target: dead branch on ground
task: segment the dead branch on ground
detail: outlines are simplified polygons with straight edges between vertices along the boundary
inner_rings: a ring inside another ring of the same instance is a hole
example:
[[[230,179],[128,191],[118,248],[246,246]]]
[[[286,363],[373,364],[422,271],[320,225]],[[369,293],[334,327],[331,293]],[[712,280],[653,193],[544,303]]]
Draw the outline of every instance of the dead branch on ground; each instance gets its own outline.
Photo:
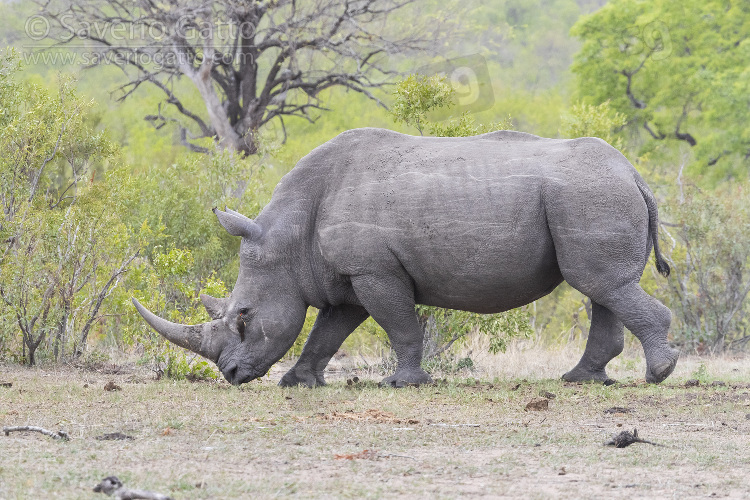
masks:
[[[70,438],[66,431],[60,430],[56,432],[45,429],[41,427],[35,426],[11,426],[9,427],[3,427],[3,431],[6,436],[9,436],[10,432],[21,431],[27,431],[38,432],[53,438],[56,439],[69,440]]]

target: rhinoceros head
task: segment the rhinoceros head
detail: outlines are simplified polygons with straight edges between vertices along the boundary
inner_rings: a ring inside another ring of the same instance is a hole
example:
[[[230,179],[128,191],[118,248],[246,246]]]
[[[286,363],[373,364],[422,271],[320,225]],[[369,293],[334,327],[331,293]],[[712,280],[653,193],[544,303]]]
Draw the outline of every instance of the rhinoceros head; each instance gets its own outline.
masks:
[[[134,305],[150,326],[168,340],[215,362],[226,379],[235,386],[262,376],[288,351],[299,334],[305,317],[306,305],[300,296],[288,270],[289,253],[278,250],[273,238],[266,235],[260,225],[248,218],[231,210],[222,211],[214,209],[219,221],[230,234],[243,237],[240,252],[240,270],[236,285],[228,298],[216,298],[201,294],[201,300],[213,321],[196,325],[183,325],[170,322],[153,314],[133,298]]]

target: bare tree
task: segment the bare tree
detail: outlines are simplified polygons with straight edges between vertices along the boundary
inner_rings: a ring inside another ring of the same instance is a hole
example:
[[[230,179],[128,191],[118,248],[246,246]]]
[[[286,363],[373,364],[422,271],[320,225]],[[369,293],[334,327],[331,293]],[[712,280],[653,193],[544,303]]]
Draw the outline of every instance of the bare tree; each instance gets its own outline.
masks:
[[[155,113],[144,117],[159,128],[172,121],[179,127],[183,143],[197,151],[207,151],[198,139],[212,137],[222,146],[250,154],[258,151],[258,130],[276,119],[284,130],[284,117],[296,116],[314,121],[316,112],[323,109],[320,93],[332,87],[344,87],[363,94],[382,105],[374,90],[384,86],[394,74],[392,56],[436,47],[435,38],[442,25],[433,16],[428,20],[419,14],[416,0],[193,0],[134,0],[35,0],[53,28],[47,35],[61,45],[86,44],[87,50],[96,49],[96,55],[88,58],[91,65],[114,64],[123,70],[127,82],[116,90],[117,100],[125,100],[146,82],[158,88],[166,98]],[[205,108],[188,101],[192,89],[198,91]],[[184,75],[192,84],[193,89],[178,83]]]

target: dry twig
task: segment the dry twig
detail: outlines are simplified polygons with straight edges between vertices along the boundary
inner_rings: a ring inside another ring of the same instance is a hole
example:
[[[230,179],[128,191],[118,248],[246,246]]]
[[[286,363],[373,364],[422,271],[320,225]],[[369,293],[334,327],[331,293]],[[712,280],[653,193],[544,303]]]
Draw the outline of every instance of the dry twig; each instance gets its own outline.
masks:
[[[21,431],[29,431],[38,432],[53,438],[56,439],[69,440],[70,438],[66,431],[60,430],[56,432],[45,429],[40,427],[34,426],[11,426],[9,427],[3,427],[3,431],[6,436],[9,436],[10,432]]]

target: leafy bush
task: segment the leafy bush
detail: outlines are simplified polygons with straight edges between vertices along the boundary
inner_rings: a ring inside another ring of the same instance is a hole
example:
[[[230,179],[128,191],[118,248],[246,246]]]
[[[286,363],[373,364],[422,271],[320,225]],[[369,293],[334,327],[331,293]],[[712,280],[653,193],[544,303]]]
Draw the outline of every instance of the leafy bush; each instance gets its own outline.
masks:
[[[609,101],[605,101],[597,106],[584,103],[580,103],[573,105],[568,113],[564,115],[561,133],[562,137],[575,138],[587,136],[601,138],[620,151],[624,148],[624,141],[616,132],[626,124],[626,116],[611,109]]]
[[[690,347],[717,352],[747,344],[750,339],[750,304],[747,299],[750,288],[750,222],[750,201],[743,189],[732,188],[715,194],[694,190],[689,191],[682,201],[674,201],[669,207],[670,218],[674,218],[675,230],[665,230],[672,242],[669,260],[672,270],[667,286],[666,301],[676,316],[672,331],[675,341]]]
[[[136,254],[127,226],[120,217],[133,184],[125,171],[118,167],[118,150],[105,135],[94,131],[87,117],[92,104],[77,96],[72,79],[60,78],[58,92],[52,93],[37,85],[17,83],[16,79],[20,66],[14,52],[0,53],[0,200],[3,216],[0,220],[0,298],[4,306],[0,318],[0,351],[15,351],[19,360],[34,365],[38,357],[59,359],[69,353],[78,358],[84,351],[91,331],[97,329],[110,298]]]

